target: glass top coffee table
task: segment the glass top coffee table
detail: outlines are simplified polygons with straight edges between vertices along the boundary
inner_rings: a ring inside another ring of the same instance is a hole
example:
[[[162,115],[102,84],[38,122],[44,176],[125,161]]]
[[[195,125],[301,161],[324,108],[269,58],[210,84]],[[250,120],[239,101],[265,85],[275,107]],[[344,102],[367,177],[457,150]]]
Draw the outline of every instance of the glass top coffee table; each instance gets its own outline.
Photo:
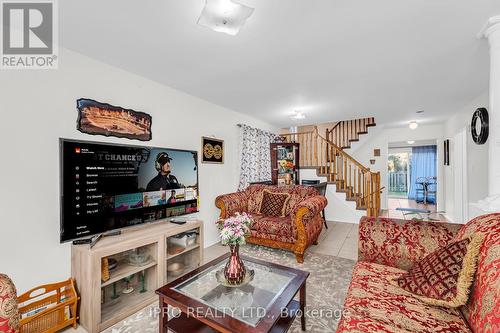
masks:
[[[217,281],[216,272],[223,269],[229,256],[229,252],[157,290],[160,300],[160,332],[165,333],[169,330],[177,333],[184,332],[286,332],[289,328],[298,314],[301,318],[302,330],[305,330],[305,316],[303,316],[305,304],[307,272],[255,259],[245,256],[241,256],[247,269],[255,272],[253,280],[247,284],[240,287],[227,287],[222,285]],[[179,309],[169,321],[167,306]],[[294,300],[296,293],[300,293],[300,302]]]

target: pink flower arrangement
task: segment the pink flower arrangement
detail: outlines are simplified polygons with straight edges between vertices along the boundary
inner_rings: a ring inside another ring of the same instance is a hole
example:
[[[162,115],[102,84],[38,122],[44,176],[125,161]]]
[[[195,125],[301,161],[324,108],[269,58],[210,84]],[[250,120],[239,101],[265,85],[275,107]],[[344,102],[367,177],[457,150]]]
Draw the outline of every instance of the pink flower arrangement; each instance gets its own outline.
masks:
[[[246,237],[250,234],[250,227],[253,221],[251,215],[244,213],[236,213],[234,216],[224,219],[219,220],[219,224],[221,243],[224,245],[238,245],[245,244]]]

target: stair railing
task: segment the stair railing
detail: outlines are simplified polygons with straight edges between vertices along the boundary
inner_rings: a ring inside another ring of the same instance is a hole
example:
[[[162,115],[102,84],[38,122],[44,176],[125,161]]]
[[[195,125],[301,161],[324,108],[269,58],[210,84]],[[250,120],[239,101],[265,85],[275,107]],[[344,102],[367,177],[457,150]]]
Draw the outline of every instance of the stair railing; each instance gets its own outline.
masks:
[[[335,143],[319,134],[317,126],[314,126],[312,130],[303,132],[282,134],[286,142],[296,142],[300,144],[300,166],[307,168],[317,168],[319,176],[326,176],[328,183],[336,183],[337,191],[346,193],[346,199],[350,201],[355,201],[357,209],[366,209],[368,216],[378,216],[379,214],[381,205],[380,194],[382,190],[381,183],[380,172],[373,172],[348,154]]]
[[[330,129],[327,128],[325,134],[325,138],[343,149],[351,147],[351,142],[359,140],[359,135],[368,133],[368,127],[375,126],[375,120],[372,116],[368,118],[366,118],[347,120],[338,122]]]

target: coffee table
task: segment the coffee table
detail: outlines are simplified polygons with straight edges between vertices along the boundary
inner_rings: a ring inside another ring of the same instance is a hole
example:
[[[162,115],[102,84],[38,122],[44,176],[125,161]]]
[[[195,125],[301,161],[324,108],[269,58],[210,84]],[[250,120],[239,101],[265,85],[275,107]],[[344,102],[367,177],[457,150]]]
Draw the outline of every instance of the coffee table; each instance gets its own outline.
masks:
[[[301,317],[302,330],[305,330],[305,321],[304,310],[306,303],[306,283],[309,273],[301,270],[295,269],[245,256],[241,256],[246,268],[254,270],[255,276],[251,282],[241,287],[225,287],[216,280],[216,272],[225,266],[229,252],[160,288],[155,292],[159,295],[160,317],[160,333],[166,333],[170,331],[177,333],[186,332],[194,333],[201,332],[246,332],[250,333],[265,332],[287,332],[297,315]],[[181,310],[169,320],[168,306]],[[299,293],[300,302],[293,299]]]

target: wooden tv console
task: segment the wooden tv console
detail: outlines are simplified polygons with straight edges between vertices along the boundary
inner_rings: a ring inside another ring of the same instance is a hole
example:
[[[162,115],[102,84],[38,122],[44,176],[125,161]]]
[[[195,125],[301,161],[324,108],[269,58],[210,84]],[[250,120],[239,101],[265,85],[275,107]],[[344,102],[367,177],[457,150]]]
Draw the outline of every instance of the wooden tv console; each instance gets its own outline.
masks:
[[[161,221],[151,225],[147,225],[123,230],[121,235],[103,238],[92,248],[88,245],[72,245],[72,275],[76,280],[81,299],[79,316],[81,325],[90,333],[100,332],[122,320],[152,303],[158,301],[155,290],[176,278],[198,267],[203,261],[203,222],[199,220],[192,220],[182,225],[175,224],[165,221]],[[182,252],[178,245],[171,245],[169,238],[178,234],[195,230],[198,234],[195,243],[186,247]],[[129,257],[130,251],[139,248],[151,258],[139,267],[130,263]],[[112,258],[118,261],[117,267],[111,270],[107,281],[102,281],[101,264],[103,258]],[[168,265],[175,264],[183,268],[177,270],[167,269]]]

